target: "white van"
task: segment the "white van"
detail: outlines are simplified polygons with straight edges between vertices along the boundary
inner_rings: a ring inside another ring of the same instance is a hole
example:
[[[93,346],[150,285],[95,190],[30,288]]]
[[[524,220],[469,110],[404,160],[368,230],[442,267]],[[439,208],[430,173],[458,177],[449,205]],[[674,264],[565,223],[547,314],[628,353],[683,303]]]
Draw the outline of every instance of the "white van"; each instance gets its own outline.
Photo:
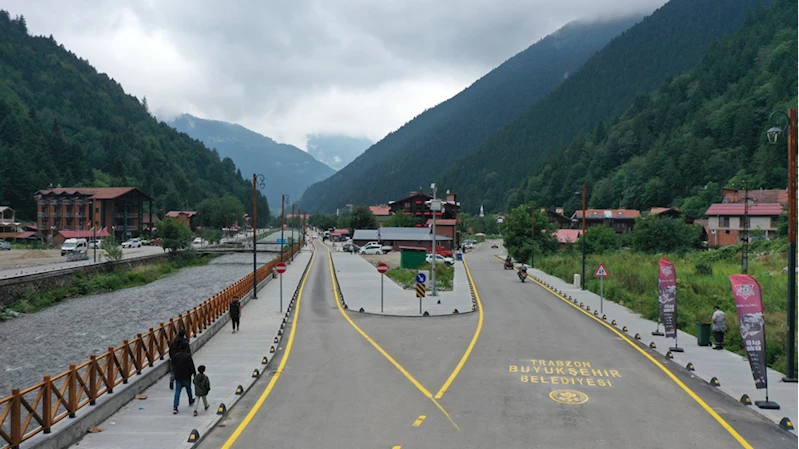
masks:
[[[61,257],[69,253],[73,253],[84,252],[88,250],[88,243],[86,239],[82,238],[77,239],[75,238],[70,238],[65,240],[61,248]]]

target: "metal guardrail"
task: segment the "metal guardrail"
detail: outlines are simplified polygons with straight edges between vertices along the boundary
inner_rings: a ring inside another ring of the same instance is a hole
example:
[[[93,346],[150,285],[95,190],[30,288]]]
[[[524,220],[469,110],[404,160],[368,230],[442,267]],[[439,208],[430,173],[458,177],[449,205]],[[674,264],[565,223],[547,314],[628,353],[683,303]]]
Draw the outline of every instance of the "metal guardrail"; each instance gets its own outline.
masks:
[[[132,340],[124,340],[121,346],[111,347],[103,354],[90,356],[89,360],[78,365],[71,365],[68,370],[54,377],[45,375],[43,381],[24,389],[12,389],[12,394],[0,400],[0,436],[6,443],[1,449],[17,449],[21,443],[40,433],[50,433],[53,425],[66,418],[76,418],[76,411],[86,406],[95,405],[97,398],[105,394],[112,394],[115,387],[120,384],[127,384],[130,378],[141,373],[147,367],[153,367],[156,361],[161,360],[168,354],[169,343],[175,338],[180,329],[185,329],[188,339],[202,332],[216,320],[227,312],[230,301],[235,297],[243,296],[252,290],[252,272],[194,308],[143,334],[139,334]],[[271,276],[275,265],[280,261],[279,256],[256,270],[258,283]],[[302,246],[296,245],[284,254],[284,258],[293,256]]]

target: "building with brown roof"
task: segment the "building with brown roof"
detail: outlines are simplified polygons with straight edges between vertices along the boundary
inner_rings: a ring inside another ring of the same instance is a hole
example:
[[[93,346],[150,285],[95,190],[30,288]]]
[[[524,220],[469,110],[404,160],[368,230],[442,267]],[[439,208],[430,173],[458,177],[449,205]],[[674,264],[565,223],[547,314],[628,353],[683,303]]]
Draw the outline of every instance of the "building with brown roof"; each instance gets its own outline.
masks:
[[[731,203],[743,203],[747,193],[751,204],[787,204],[788,200],[788,190],[767,190],[763,189],[757,190],[742,190],[730,188],[722,188],[722,203],[726,204]]]
[[[22,232],[20,223],[15,220],[15,212],[11,207],[5,206],[0,206],[0,239],[14,239],[21,232]]]
[[[153,212],[152,198],[134,187],[88,188],[58,188],[40,190],[36,192],[35,197],[37,201],[37,229],[51,241],[61,231],[80,231],[89,230],[94,226],[97,230],[105,228],[119,240],[140,236],[143,230],[144,202],[148,202],[150,216]]]
[[[428,203],[433,197],[420,190],[419,192],[412,192],[409,196],[399,200],[389,202],[388,206],[392,215],[400,213],[413,216],[419,218],[421,222],[433,216]],[[456,219],[460,205],[457,201],[457,195],[454,193],[446,193],[446,199],[442,199],[443,210],[436,213],[437,218],[450,219]]]
[[[380,226],[391,217],[391,209],[388,205],[382,204],[375,206],[369,206],[370,210],[375,217],[377,221]]]
[[[197,227],[196,218],[198,214],[196,211],[169,211],[166,215],[166,217],[174,219],[182,223],[193,231],[196,231]]]
[[[640,211],[636,210],[622,209],[613,209],[609,210],[595,209],[586,209],[586,229],[597,226],[607,226],[612,228],[615,232],[620,233],[630,232],[633,230],[636,218],[640,217]],[[581,227],[582,219],[582,210],[576,210],[571,219],[576,227]]]

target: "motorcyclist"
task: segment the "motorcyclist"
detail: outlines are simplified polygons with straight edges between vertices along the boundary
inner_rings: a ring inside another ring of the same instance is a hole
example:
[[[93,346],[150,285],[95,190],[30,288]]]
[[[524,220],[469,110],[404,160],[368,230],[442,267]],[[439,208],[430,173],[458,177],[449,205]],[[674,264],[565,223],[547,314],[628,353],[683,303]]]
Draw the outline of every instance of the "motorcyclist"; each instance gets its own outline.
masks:
[[[508,255],[505,260],[504,265],[507,269],[507,267],[512,267],[512,260],[511,256]]]

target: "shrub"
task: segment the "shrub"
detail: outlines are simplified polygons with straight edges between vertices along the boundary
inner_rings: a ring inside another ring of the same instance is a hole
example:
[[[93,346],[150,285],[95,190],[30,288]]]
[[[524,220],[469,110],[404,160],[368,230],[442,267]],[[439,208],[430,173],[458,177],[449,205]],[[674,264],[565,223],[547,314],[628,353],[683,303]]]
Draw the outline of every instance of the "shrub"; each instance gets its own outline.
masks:
[[[695,267],[697,274],[708,276],[712,276],[713,274],[713,267],[711,264],[704,262],[700,262],[696,263]]]

